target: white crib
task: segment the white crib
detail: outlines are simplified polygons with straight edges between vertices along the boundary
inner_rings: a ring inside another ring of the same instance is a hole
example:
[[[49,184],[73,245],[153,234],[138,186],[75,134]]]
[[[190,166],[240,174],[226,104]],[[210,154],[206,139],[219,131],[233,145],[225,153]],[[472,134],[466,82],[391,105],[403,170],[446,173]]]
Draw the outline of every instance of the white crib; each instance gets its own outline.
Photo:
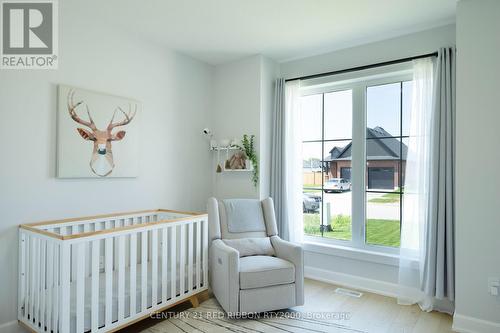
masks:
[[[18,319],[26,327],[36,332],[104,332],[115,331],[147,317],[152,313],[162,311],[189,298],[196,305],[198,294],[208,289],[208,215],[159,209],[155,210],[80,218],[21,225],[19,231],[19,278]]]

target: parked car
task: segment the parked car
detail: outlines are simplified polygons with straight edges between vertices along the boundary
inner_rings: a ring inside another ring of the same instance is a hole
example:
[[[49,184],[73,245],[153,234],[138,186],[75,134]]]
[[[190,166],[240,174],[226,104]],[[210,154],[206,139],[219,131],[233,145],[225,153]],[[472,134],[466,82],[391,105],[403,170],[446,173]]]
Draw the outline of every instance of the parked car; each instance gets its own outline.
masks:
[[[351,190],[351,183],[349,180],[342,178],[332,178],[324,183],[324,191],[325,193],[336,192],[340,192],[347,191]]]
[[[321,200],[321,196],[317,194],[303,192],[303,212],[305,213],[316,212],[320,207]]]

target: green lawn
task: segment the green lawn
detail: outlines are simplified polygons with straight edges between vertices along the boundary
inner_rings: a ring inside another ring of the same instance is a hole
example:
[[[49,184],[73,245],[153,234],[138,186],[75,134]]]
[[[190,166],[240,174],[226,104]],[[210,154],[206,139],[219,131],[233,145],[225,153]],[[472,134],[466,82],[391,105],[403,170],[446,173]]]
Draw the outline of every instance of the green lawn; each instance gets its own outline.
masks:
[[[387,193],[383,195],[382,196],[370,199],[368,202],[373,203],[399,203],[400,201],[400,194],[398,193]]]
[[[400,228],[398,220],[368,219],[366,232],[367,236],[367,243],[388,246],[399,247],[400,243]],[[337,215],[331,220],[332,231],[324,232],[323,237],[347,240],[351,240],[351,219],[349,216]],[[304,231],[306,235],[321,236],[319,214],[304,214]]]
[[[303,184],[303,192],[319,192],[319,195],[321,192],[321,184]],[[310,189],[312,188],[318,188],[316,189]],[[309,189],[304,189],[307,187]]]

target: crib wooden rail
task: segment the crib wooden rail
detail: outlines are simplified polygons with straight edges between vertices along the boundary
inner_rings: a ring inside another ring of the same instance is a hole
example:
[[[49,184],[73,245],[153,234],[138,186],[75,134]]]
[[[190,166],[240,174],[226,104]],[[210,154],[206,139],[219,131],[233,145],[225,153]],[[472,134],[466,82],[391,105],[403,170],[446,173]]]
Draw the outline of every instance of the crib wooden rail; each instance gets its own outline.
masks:
[[[36,332],[106,332],[115,330],[138,320],[152,313],[189,298],[208,289],[208,215],[159,209],[155,210],[38,223],[20,226],[19,237],[19,289],[18,320]]]

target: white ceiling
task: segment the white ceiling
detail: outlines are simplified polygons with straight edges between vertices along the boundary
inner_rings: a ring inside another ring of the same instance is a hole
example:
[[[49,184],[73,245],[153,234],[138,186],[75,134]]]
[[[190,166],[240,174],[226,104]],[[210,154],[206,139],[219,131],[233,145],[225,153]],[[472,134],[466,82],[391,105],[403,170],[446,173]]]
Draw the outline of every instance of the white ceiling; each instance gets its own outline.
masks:
[[[280,62],[288,60],[317,54],[422,30],[454,22],[455,16],[456,0],[142,0],[101,0],[96,3],[98,9],[92,16],[98,16],[110,24],[146,39],[163,44],[171,48],[208,63],[216,65],[254,54],[262,54]]]

